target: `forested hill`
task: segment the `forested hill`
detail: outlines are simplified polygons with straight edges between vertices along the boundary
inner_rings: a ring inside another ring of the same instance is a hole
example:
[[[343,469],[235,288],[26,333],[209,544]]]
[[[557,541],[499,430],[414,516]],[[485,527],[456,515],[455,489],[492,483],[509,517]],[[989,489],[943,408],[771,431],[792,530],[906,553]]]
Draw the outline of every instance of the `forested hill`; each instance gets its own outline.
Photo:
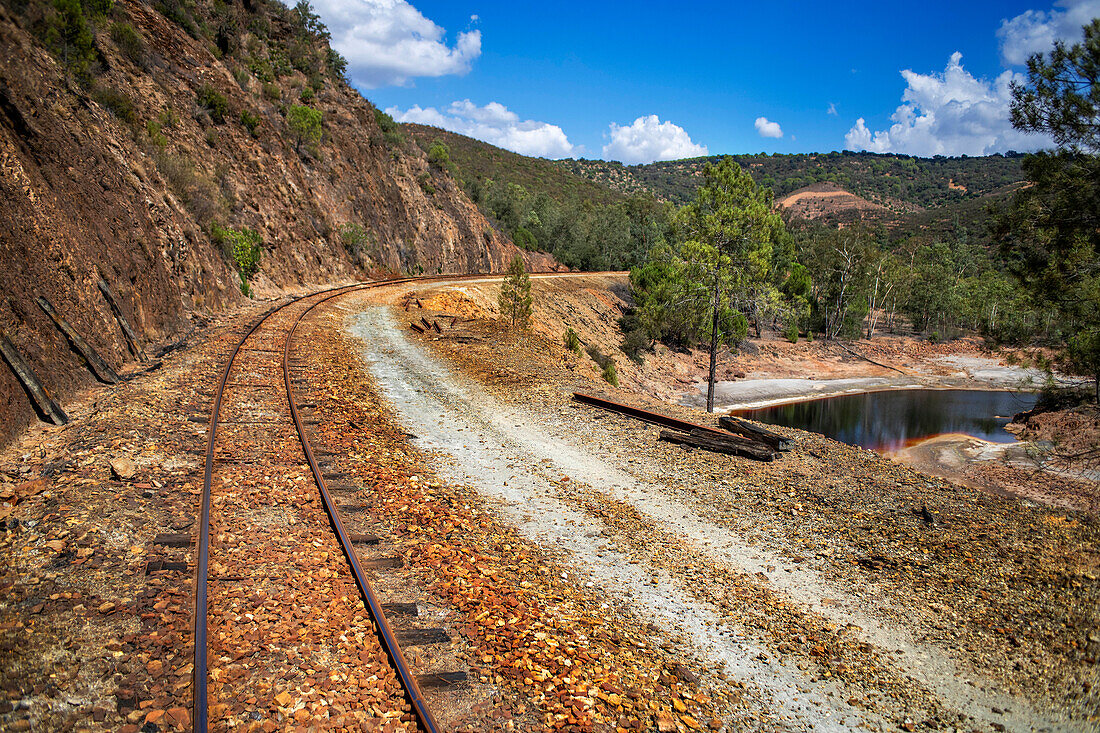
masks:
[[[447,146],[450,158],[457,167],[458,176],[468,186],[481,187],[491,180],[520,185],[533,195],[544,193],[559,201],[575,197],[601,204],[616,203],[627,197],[615,187],[606,185],[603,181],[597,182],[545,158],[530,157],[509,151],[479,140],[431,126],[405,123],[400,126],[404,133],[426,153],[434,141],[440,141]]]
[[[1021,154],[1010,153],[1006,155],[921,158],[903,155],[845,151],[819,154],[730,155],[742,167],[749,171],[758,184],[771,188],[778,198],[814,183],[829,182],[896,213],[910,213],[947,206],[1003,192],[1022,181]],[[620,163],[597,160],[563,160],[556,163],[573,173],[607,185],[625,193],[650,192],[658,198],[679,205],[692,199],[706,163],[716,163],[723,155],[627,166]]]

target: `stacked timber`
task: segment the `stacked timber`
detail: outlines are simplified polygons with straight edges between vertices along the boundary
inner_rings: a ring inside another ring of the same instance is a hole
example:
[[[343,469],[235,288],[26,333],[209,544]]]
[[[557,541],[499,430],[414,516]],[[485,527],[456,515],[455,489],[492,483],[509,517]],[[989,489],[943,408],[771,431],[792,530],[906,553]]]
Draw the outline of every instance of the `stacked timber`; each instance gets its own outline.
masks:
[[[578,402],[608,410],[665,427],[659,434],[660,440],[721,453],[746,457],[762,461],[772,461],[777,457],[778,451],[790,449],[790,440],[738,418],[724,417],[720,420],[723,430],[686,421],[667,415],[623,404],[594,395],[576,392],[572,396]]]
[[[737,417],[727,415],[719,418],[719,425],[726,430],[765,444],[778,451],[785,451],[790,449],[792,443],[789,439]]]

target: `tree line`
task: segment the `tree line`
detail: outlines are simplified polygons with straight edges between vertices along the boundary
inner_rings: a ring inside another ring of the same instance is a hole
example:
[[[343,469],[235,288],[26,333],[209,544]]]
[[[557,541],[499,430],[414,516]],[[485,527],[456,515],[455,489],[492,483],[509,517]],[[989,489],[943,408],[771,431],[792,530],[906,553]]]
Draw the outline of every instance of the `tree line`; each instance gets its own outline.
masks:
[[[681,345],[709,344],[711,363],[708,409],[712,408],[716,350],[720,344],[737,344],[752,326],[758,336],[764,328],[778,328],[792,340],[817,333],[827,338],[873,336],[877,328],[892,328],[900,319],[933,338],[950,337],[963,330],[981,333],[1000,341],[1023,343],[1039,338],[1062,348],[1062,368],[1093,377],[1096,399],[1100,399],[1100,138],[1100,18],[1084,28],[1084,42],[1071,46],[1058,42],[1048,57],[1038,53],[1028,61],[1028,83],[1013,85],[1012,122],[1020,129],[1051,134],[1059,149],[1028,156],[1022,166],[1032,184],[1019,189],[1008,206],[994,213],[990,230],[997,248],[978,246],[962,227],[950,238],[930,240],[919,235],[893,246],[884,232],[861,226],[833,228],[783,221],[774,208],[771,190],[760,186],[730,157],[704,167],[702,185],[672,219],[669,237],[650,250],[644,263],[630,272],[636,308],[625,320],[624,350],[637,352],[658,340]]]

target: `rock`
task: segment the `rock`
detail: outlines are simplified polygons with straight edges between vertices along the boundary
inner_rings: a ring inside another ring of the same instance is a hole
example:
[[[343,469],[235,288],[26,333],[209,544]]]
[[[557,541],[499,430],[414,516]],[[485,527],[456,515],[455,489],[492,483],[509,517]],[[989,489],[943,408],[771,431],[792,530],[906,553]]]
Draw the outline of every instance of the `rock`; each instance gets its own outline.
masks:
[[[110,460],[109,463],[112,476],[119,480],[128,480],[134,477],[136,473],[136,466],[132,460],[125,456],[121,456]]]
[[[671,716],[666,713],[658,713],[656,717],[657,723],[657,728],[660,733],[671,733],[677,730],[677,725],[675,720]]]
[[[172,725],[179,729],[186,729],[190,727],[190,714],[187,708],[181,707],[175,707],[168,710],[166,714],[167,718],[171,721]]]

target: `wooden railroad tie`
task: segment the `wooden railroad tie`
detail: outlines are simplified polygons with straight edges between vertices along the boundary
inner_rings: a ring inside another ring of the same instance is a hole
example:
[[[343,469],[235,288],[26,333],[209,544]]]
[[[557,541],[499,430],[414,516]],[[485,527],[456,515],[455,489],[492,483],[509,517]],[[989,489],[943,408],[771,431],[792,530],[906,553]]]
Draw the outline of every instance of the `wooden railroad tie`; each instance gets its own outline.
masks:
[[[443,628],[430,628],[426,629],[401,629],[394,632],[400,646],[405,647],[423,646],[428,645],[446,643],[450,642],[450,636]]]
[[[374,570],[396,569],[404,567],[404,559],[398,556],[386,556],[388,557],[370,558],[360,558],[360,563],[363,567]]]
[[[417,680],[418,686],[422,689],[435,689],[452,687],[461,685],[467,682],[467,672],[456,671],[454,672],[441,672],[425,673],[417,676]]]
[[[154,539],[154,544],[169,547],[190,547],[192,540],[191,534],[187,533],[160,533]]]
[[[129,322],[123,313],[120,305],[112,290],[102,278],[97,281],[97,286],[105,298],[111,310],[123,333],[129,347],[134,356],[142,363],[147,362],[148,358]]]
[[[0,352],[33,401],[40,415],[49,420],[56,425],[65,425],[69,418],[61,407],[50,395],[39,378],[12,343],[5,332],[0,328]]]
[[[416,603],[397,602],[382,604],[382,610],[388,616],[404,616],[419,617],[418,607]]]

